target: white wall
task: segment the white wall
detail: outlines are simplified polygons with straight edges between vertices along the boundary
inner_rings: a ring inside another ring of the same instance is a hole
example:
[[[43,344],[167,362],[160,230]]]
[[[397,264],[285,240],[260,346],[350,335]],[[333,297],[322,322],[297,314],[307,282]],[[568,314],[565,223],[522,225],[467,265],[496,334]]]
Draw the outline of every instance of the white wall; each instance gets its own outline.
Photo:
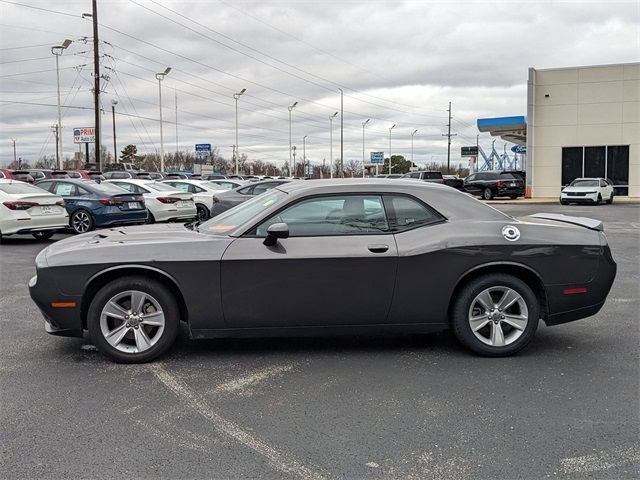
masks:
[[[559,197],[561,185],[561,157],[562,147],[579,146],[629,145],[629,196],[640,197],[640,63],[544,70],[529,69],[527,153],[530,164],[528,173],[531,183],[532,197]]]

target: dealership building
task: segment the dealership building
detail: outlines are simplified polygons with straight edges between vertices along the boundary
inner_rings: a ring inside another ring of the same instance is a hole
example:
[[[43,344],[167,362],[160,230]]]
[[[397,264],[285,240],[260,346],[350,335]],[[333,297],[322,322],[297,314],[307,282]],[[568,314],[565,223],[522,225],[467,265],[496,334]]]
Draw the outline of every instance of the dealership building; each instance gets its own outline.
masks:
[[[527,117],[506,117],[502,119],[478,119],[479,130],[518,144],[526,145],[526,165],[527,197],[558,197],[562,186],[579,177],[604,177],[613,182],[617,196],[640,197],[640,63],[549,69],[528,69]],[[520,118],[523,122],[513,122],[513,118]]]

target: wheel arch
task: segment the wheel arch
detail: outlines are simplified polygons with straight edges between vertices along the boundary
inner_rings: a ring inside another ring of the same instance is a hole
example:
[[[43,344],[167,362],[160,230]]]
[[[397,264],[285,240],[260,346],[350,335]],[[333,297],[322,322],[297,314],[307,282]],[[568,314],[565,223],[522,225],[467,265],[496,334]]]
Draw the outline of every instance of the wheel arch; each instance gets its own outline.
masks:
[[[461,275],[456,284],[450,298],[447,313],[450,319],[453,304],[459,291],[472,280],[485,275],[497,273],[509,274],[525,282],[532,290],[538,299],[541,318],[546,321],[548,314],[548,305],[546,293],[541,277],[535,270],[528,266],[513,262],[494,262],[485,264],[478,265],[468,270]]]
[[[100,289],[110,282],[116,279],[128,276],[141,275],[147,278],[152,278],[158,281],[167,287],[173,294],[178,304],[181,320],[188,322],[188,311],[184,297],[178,286],[178,282],[170,275],[166,272],[160,269],[146,265],[139,265],[133,264],[107,268],[95,274],[86,282],[82,297],[81,306],[81,316],[83,328],[87,329],[87,317],[89,308],[93,299]]]

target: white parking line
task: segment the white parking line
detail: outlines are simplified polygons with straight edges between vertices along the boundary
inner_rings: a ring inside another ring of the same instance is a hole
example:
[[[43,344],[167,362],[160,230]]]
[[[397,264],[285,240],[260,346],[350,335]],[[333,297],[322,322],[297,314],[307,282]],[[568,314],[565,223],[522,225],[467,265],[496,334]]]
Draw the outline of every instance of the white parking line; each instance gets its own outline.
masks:
[[[561,459],[560,464],[564,473],[585,473],[606,470],[613,468],[619,467],[632,462],[640,462],[640,446],[633,445],[629,447],[610,452],[602,452],[576,457]]]
[[[160,364],[154,364],[150,366],[152,372],[159,380],[192,409],[210,421],[216,430],[232,438],[267,459],[270,465],[281,472],[295,475],[301,478],[311,480],[320,480],[326,478],[319,473],[312,470],[284,453],[280,452],[244,430],[239,426],[216,413],[204,400],[200,398],[183,382],[168,372]]]
[[[231,393],[245,394],[248,388],[257,384],[271,377],[290,371],[294,367],[293,363],[288,365],[268,367],[257,371],[243,377],[231,380],[215,387],[208,393],[212,394]]]

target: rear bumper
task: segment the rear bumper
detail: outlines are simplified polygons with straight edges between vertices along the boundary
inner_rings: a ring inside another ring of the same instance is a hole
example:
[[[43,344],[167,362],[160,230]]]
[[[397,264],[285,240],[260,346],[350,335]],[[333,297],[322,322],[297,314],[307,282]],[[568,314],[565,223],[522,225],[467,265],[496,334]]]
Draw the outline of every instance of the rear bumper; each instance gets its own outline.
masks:
[[[95,215],[95,225],[99,227],[132,224],[137,224],[146,223],[147,219],[147,210],[135,210],[137,211],[112,213],[101,215]]]
[[[602,253],[598,266],[597,274],[591,281],[580,284],[549,285],[545,287],[547,297],[548,315],[546,319],[546,325],[556,325],[582,319],[597,314],[604,304],[614,281],[617,270],[617,266],[611,255],[609,246],[605,244],[602,248]],[[602,239],[605,235],[600,233]]]
[[[68,216],[56,215],[54,216],[35,216],[20,220],[16,219],[8,219],[1,222],[0,229],[4,235],[19,234],[48,230],[60,230],[68,227]]]

